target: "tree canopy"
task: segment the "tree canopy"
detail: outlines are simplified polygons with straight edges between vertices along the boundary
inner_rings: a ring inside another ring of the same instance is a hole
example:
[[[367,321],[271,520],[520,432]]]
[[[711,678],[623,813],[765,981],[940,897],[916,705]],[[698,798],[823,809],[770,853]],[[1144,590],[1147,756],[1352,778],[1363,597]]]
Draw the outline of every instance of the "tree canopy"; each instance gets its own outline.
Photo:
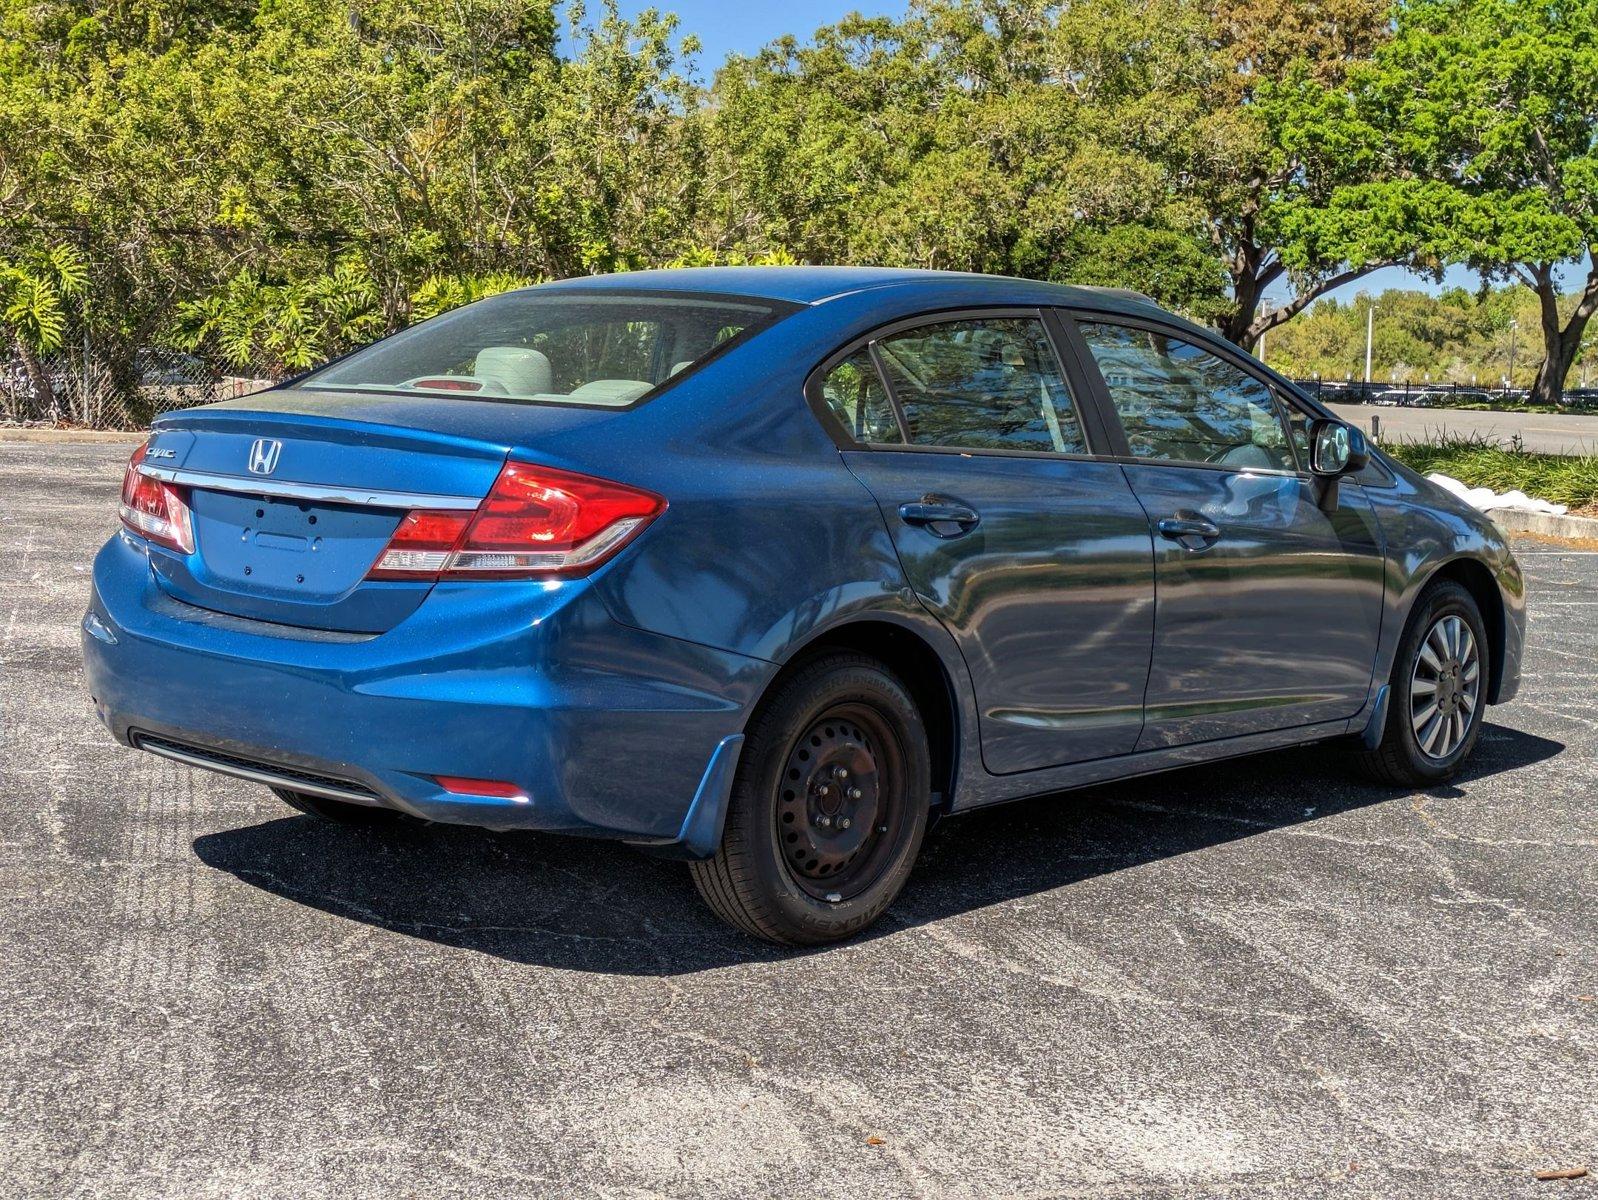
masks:
[[[1536,399],[1556,400],[1598,304],[1598,0],[1408,0],[1399,11],[1395,35],[1352,72],[1353,125],[1368,144],[1382,143],[1392,166],[1391,177],[1366,189],[1388,211],[1401,212],[1421,236],[1423,251],[1438,261],[1464,263],[1490,277],[1520,281],[1538,297],[1537,322],[1546,357],[1533,386]],[[1585,263],[1585,278],[1574,296],[1561,295],[1557,268],[1571,262]]]
[[[1542,367],[1537,354],[1538,296],[1517,283],[1479,291],[1449,288],[1436,295],[1413,289],[1392,289],[1376,294],[1361,292],[1349,299],[1324,298],[1308,308],[1302,315],[1269,337],[1268,358],[1270,366],[1300,379],[1356,380],[1363,379],[1367,313],[1374,309],[1371,376],[1375,382],[1447,383],[1495,391],[1508,381],[1518,388],[1529,387]],[[1573,371],[1571,386],[1598,384],[1598,364],[1591,362],[1585,376]],[[1573,298],[1567,294],[1561,301],[1568,306]]]
[[[628,20],[610,0],[460,0],[445,7],[416,0],[0,0],[0,337],[15,355],[50,353],[51,312],[83,324],[119,371],[147,344],[195,347],[274,373],[295,370],[447,307],[522,281],[659,265],[743,261],[864,262],[974,270],[1137,288],[1249,345],[1335,287],[1389,262],[1433,270],[1459,262],[1536,290],[1551,388],[1563,379],[1598,300],[1595,0],[1234,0],[911,0],[902,17],[856,17],[702,69],[696,39],[654,9]],[[1581,257],[1593,264],[1585,291],[1560,297],[1556,268]],[[70,297],[45,263],[82,264]]]

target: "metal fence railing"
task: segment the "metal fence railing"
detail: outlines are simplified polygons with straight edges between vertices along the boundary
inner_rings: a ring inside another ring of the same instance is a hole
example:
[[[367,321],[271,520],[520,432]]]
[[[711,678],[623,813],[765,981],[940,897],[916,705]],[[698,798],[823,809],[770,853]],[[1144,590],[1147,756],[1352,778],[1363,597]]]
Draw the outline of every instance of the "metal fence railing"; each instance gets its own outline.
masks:
[[[1373,382],[1312,379],[1297,379],[1294,383],[1321,402],[1407,407],[1454,408],[1477,407],[1490,408],[1524,404],[1530,399],[1528,389],[1487,388],[1466,384],[1419,382]],[[1598,412],[1598,388],[1577,388],[1566,389],[1562,404],[1574,412]]]

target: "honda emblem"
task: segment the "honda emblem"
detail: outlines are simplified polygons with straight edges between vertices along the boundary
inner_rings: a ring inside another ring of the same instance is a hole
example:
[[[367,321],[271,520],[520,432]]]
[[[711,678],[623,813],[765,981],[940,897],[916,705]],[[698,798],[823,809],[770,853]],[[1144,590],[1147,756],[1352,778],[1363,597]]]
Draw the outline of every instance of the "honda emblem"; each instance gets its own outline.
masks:
[[[282,444],[279,440],[267,439],[258,439],[251,445],[248,461],[248,468],[251,473],[262,475],[271,475],[279,460]]]

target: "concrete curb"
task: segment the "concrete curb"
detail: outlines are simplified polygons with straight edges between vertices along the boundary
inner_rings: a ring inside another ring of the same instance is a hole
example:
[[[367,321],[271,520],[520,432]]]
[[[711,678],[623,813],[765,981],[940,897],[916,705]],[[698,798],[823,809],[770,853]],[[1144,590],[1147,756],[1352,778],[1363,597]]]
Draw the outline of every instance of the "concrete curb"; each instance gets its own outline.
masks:
[[[1507,532],[1523,532],[1564,539],[1598,541],[1598,518],[1553,515],[1512,509],[1499,509],[1488,512],[1492,520]]]
[[[90,430],[70,428],[24,427],[0,427],[0,442],[16,442],[58,444],[81,443],[112,443],[131,444],[148,436],[148,431],[133,431],[127,432]]]

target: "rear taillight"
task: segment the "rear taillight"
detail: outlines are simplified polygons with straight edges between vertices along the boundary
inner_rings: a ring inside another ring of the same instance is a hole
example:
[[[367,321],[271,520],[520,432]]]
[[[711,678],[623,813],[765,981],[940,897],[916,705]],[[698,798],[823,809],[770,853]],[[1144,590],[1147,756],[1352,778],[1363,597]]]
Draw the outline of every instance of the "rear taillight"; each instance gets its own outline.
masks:
[[[147,446],[141,443],[132,454],[123,482],[120,512],[121,521],[128,529],[151,542],[187,554],[194,552],[194,540],[191,514],[183,489],[141,473],[139,468],[145,457]]]
[[[666,507],[665,501],[650,493],[613,482],[536,465],[509,462],[475,512],[419,510],[408,513],[369,573],[368,578],[506,578],[586,574],[613,556]]]

